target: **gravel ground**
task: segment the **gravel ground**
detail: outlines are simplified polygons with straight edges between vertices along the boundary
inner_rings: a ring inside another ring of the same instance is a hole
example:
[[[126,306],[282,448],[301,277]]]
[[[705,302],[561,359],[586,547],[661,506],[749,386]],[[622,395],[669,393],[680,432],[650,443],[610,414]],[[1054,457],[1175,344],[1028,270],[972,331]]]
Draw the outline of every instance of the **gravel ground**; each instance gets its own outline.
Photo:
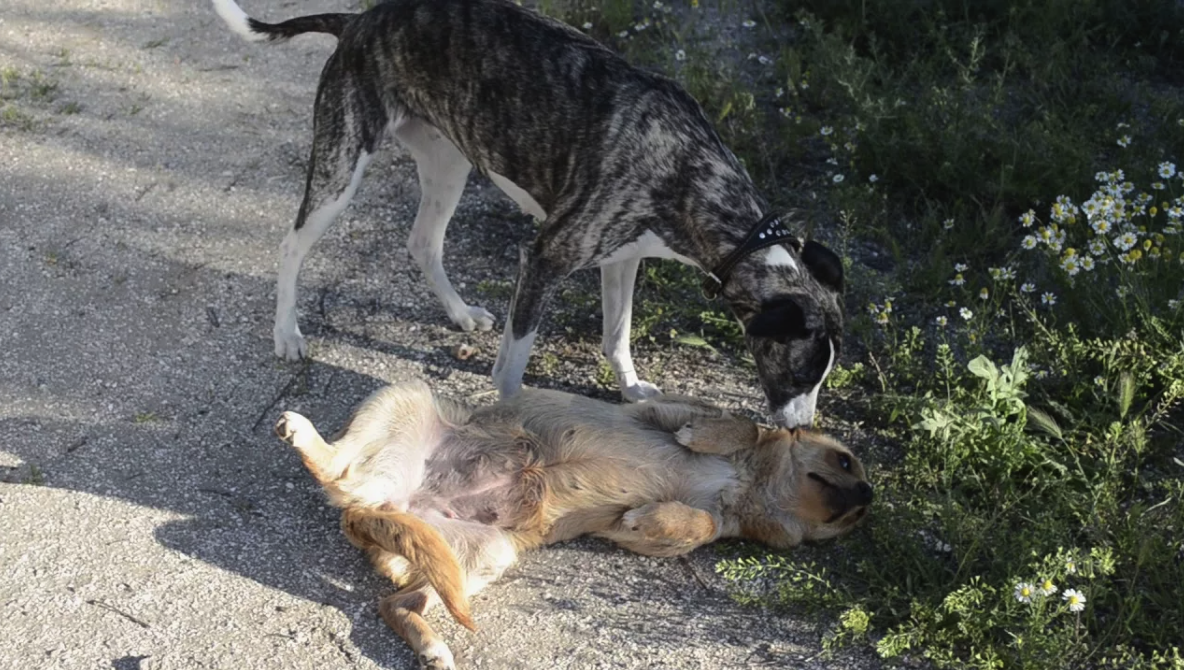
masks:
[[[314,345],[311,362],[284,365],[273,358],[270,332],[277,245],[299,205],[316,79],[333,39],[310,35],[283,46],[249,45],[230,35],[203,0],[7,0],[0,21],[0,428],[0,668],[413,668],[401,641],[377,618],[376,599],[389,590],[339,534],[336,518],[295,457],[269,431],[280,410],[296,409],[326,428],[340,423],[354,404],[381,384],[421,376],[452,396],[491,401],[489,373],[499,334],[465,334],[452,329],[403,248],[417,199],[413,163],[393,146],[375,160],[354,204],[315,250],[302,273],[302,327]],[[818,622],[734,605],[712,570],[718,553],[703,549],[685,560],[649,559],[589,539],[534,552],[473,602],[480,633],[470,635],[438,613],[431,619],[449,640],[461,666],[493,668],[870,668],[873,658],[820,658]],[[450,231],[445,263],[465,298],[504,316],[518,243],[532,236],[532,223],[489,183],[474,176]],[[557,304],[548,318],[525,383],[612,398],[596,381],[599,316],[579,304]],[[666,390],[701,394],[738,408],[760,410],[753,373],[706,350],[639,344],[634,358]],[[266,19],[342,9],[342,3],[251,0],[248,11]],[[590,272],[569,282],[576,294],[595,290],[598,278]],[[477,356],[459,362],[449,352],[460,343],[477,347]]]

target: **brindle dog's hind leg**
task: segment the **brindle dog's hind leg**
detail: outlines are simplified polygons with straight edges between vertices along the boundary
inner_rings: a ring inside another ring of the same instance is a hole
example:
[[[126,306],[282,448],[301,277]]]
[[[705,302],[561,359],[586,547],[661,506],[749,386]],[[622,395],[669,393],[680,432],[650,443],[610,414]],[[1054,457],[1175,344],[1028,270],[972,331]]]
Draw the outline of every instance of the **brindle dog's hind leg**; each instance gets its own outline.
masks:
[[[304,259],[356,193],[366,167],[381,141],[389,120],[385,113],[375,113],[377,101],[365,96],[370,87],[359,85],[340,50],[331,56],[324,69],[315,104],[313,147],[308,164],[304,197],[293,227],[282,241],[277,285],[275,321],[273,330],[275,355],[292,361],[307,355],[307,346],[297,323],[297,277]]]

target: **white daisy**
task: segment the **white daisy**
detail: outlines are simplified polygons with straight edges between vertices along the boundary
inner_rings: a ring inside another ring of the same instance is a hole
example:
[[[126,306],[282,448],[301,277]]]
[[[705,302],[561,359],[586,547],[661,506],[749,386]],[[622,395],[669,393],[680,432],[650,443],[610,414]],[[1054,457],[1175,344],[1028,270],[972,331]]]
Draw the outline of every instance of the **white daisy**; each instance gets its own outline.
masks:
[[[1166,179],[1173,177],[1176,173],[1176,166],[1172,163],[1164,161],[1160,163],[1157,171],[1160,177]]]
[[[1127,148],[1131,142],[1131,137],[1128,135],[1124,135],[1117,140],[1117,145],[1123,148]]]
[[[846,177],[842,174],[835,174],[832,178],[833,183],[838,184],[842,183]]]
[[[687,56],[685,50],[680,49],[675,52],[675,60],[680,62],[685,61]]]
[[[961,286],[965,284],[964,276],[960,273],[955,275],[954,279],[949,280],[948,284],[955,286]]]
[[[1093,270],[1096,266],[1096,262],[1094,261],[1093,257],[1089,256],[1083,256],[1079,258],[1080,268],[1088,272]]]
[[[741,25],[746,28],[750,29],[756,27],[756,23],[753,19],[748,19],[743,21]]]
[[[955,223],[953,218],[948,218],[943,221],[943,229],[948,230],[952,229],[954,227]]]
[[[585,22],[582,27],[584,31],[588,31],[592,29],[594,25],[590,22]]]
[[[1039,586],[1039,590],[1042,595],[1047,596],[1055,594],[1058,590],[1058,589],[1051,579],[1045,579]]]
[[[1020,288],[1021,293],[1032,293],[1036,291],[1036,287],[1033,283],[1029,282],[1025,282]]]
[[[969,321],[973,317],[973,313],[969,308],[964,307],[959,310],[960,315],[964,320]]]
[[[1020,582],[1015,585],[1014,596],[1016,600],[1022,603],[1031,603],[1033,598],[1036,594],[1036,590],[1030,583],[1024,582]]]
[[[1080,612],[1084,610],[1086,601],[1086,597],[1079,591],[1075,589],[1066,589],[1063,593],[1062,598],[1067,603],[1068,607],[1071,612]]]
[[[1079,259],[1074,255],[1070,255],[1064,257],[1061,263],[1061,266],[1064,271],[1071,276],[1075,276],[1081,269]]]
[[[868,177],[868,181],[871,183],[875,183],[878,181],[878,177],[876,174],[872,174]]]
[[[1041,300],[1043,304],[1051,306],[1056,304],[1056,296],[1050,292],[1046,292],[1042,294]]]
[[[957,263],[954,267],[955,271],[959,273],[964,272],[968,270],[968,265],[961,263]]]
[[[1021,244],[1022,248],[1026,250],[1030,250],[1036,247],[1038,242],[1036,237],[1032,235],[1027,235],[1023,240]]]
[[[935,320],[936,325],[943,328],[947,326],[948,322],[947,317],[943,316],[938,316]]]
[[[833,133],[833,129],[831,126],[827,126],[823,125],[819,130],[820,134],[825,137],[829,136]]]
[[[1035,212],[1030,209],[1019,217],[1019,221],[1023,227],[1027,228],[1032,226],[1035,221]]]
[[[1123,251],[1128,251],[1138,243],[1138,237],[1133,233],[1128,231],[1116,237],[1113,241],[1116,246]]]

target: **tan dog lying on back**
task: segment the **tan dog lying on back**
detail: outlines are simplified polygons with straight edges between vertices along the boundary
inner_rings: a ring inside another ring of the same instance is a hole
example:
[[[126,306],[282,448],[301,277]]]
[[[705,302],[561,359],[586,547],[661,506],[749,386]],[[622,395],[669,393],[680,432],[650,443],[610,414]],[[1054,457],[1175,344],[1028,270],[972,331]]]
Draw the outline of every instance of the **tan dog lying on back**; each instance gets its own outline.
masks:
[[[336,442],[327,444],[306,417],[286,411],[276,426],[277,435],[295,447],[334,505],[343,508],[342,528],[351,543],[366,551],[376,568],[401,588],[380,602],[380,615],[411,646],[425,669],[454,668],[452,653],[421,616],[441,601],[459,623],[473,629],[467,599],[502,574],[523,550],[592,533],[644,555],[675,556],[723,537],[743,537],[781,548],[844,534],[864,515],[873,495],[860,462],[840,444],[817,433],[765,428],[706,403],[686,397],[660,396],[639,405],[615,405],[555,391],[529,390],[496,405],[473,409],[436,396],[422,382],[380,389],[359,407]]]

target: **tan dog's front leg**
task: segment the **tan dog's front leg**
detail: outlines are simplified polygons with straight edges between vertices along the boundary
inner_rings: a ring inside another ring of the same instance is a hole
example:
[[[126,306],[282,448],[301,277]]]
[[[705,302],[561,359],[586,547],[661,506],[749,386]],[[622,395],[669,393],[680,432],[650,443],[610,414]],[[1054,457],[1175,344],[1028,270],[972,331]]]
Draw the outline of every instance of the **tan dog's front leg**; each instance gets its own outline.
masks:
[[[759,441],[761,429],[757,424],[747,419],[730,415],[717,418],[711,417],[696,417],[674,432],[676,441],[694,452],[710,454],[725,455],[755,447]]]
[[[675,556],[689,552],[697,547],[715,540],[719,535],[719,525],[711,513],[691,507],[680,502],[663,502],[649,504],[627,511],[615,528],[598,534],[617,543],[634,552],[654,556]]]

